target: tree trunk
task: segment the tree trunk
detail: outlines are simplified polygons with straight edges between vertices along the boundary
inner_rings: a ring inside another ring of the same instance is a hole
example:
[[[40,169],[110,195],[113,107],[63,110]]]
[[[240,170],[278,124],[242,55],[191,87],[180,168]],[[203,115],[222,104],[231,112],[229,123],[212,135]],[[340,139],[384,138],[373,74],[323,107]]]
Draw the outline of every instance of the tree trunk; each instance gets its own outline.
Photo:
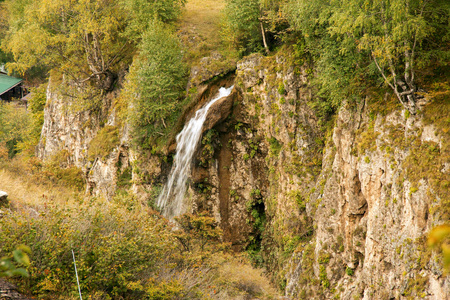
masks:
[[[264,31],[263,23],[260,21],[261,32],[262,34],[264,47],[267,55],[268,53],[269,55],[269,50],[266,40],[265,29]]]

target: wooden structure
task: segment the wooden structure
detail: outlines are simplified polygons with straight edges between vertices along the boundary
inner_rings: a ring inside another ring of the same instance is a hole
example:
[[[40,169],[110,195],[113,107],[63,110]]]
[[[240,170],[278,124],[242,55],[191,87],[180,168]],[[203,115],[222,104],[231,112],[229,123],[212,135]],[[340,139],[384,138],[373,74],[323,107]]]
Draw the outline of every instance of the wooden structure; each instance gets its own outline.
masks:
[[[21,99],[24,95],[24,89],[22,86],[23,80],[21,79],[10,76],[7,75],[2,72],[0,72],[0,99],[4,101],[10,101],[14,98]]]

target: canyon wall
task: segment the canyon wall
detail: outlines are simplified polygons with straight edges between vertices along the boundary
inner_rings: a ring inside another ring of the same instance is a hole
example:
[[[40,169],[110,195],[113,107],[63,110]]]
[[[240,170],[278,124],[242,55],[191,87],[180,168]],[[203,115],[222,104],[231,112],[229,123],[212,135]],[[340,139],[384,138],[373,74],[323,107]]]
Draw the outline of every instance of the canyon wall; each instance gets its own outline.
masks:
[[[227,98],[213,106],[207,119],[201,144],[194,159],[187,196],[192,212],[208,210],[223,228],[224,238],[237,251],[246,250],[256,264],[266,267],[269,275],[289,299],[405,299],[409,298],[444,299],[450,294],[450,281],[442,272],[441,257],[426,246],[426,234],[434,226],[449,220],[450,155],[448,123],[449,100],[425,96],[418,104],[422,111],[412,116],[387,95],[370,94],[355,102],[344,100],[335,116],[319,117],[311,104],[320,102],[309,82],[312,70],[294,65],[287,54],[268,57],[255,54],[238,61],[234,79],[235,91]],[[116,124],[112,100],[99,116],[89,112],[75,113],[68,111],[63,99],[49,89],[43,131],[37,153],[41,159],[47,160],[64,150],[66,162],[84,169],[90,192],[112,197],[125,178],[132,191],[145,201],[153,202],[170,168],[174,145],[170,142],[163,155],[130,151],[127,126]],[[201,72],[208,65],[196,68],[189,87],[196,90],[194,98],[201,102],[223,83],[215,78],[216,72]],[[95,150],[96,139],[100,141],[113,140],[104,152]],[[184,115],[185,120],[199,105],[193,105]]]

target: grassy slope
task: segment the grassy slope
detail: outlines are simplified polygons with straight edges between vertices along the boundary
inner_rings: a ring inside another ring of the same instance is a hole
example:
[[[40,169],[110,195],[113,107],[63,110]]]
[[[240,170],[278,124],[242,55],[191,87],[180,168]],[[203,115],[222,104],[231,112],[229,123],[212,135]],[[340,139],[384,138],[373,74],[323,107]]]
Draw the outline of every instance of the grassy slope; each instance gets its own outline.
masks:
[[[78,205],[73,200],[80,197],[80,192],[66,187],[58,186],[39,185],[28,178],[18,176],[5,169],[0,169],[0,190],[6,191],[12,208],[19,211],[24,210],[32,210],[39,211],[48,205],[59,205],[70,206],[74,208]]]
[[[225,0],[189,0],[184,9],[182,17],[178,25],[179,29],[179,35],[187,50],[187,59],[189,63],[194,63],[202,57],[209,56],[212,51],[219,51],[223,53],[223,50],[227,50],[221,38],[221,31],[220,27],[222,20],[222,11],[225,6]]]
[[[0,189],[8,193],[12,212],[4,215],[0,220],[0,256],[10,253],[16,243],[30,245],[33,252],[31,256],[32,266],[30,270],[31,280],[15,282],[24,289],[45,300],[52,291],[58,290],[59,295],[51,299],[75,299],[73,283],[64,279],[70,278],[73,271],[64,258],[69,251],[69,245],[75,245],[80,263],[79,272],[83,273],[89,256],[97,252],[112,260],[103,263],[103,267],[98,272],[106,268],[115,268],[117,264],[121,266],[121,272],[132,278],[135,271],[132,265],[128,266],[126,258],[128,252],[138,256],[140,249],[151,248],[155,241],[144,233],[154,232],[151,236],[165,235],[165,241],[161,246],[165,255],[158,258],[156,263],[160,271],[147,273],[141,280],[153,282],[150,286],[159,294],[169,286],[174,292],[165,292],[167,298],[178,296],[181,299],[238,299],[255,296],[261,299],[274,299],[278,294],[259,270],[253,268],[242,258],[219,252],[209,254],[196,252],[180,255],[171,231],[162,229],[160,221],[151,221],[152,210],[128,197],[116,199],[111,202],[101,199],[88,197],[67,187],[36,183],[35,179],[16,175],[7,169],[0,169]],[[95,272],[83,277],[84,294],[92,296],[101,292],[95,286],[101,276]],[[102,216],[103,221],[96,225],[97,216]],[[36,235],[27,235],[31,227]],[[115,284],[108,279],[102,284]],[[83,245],[78,244],[80,234]],[[111,257],[119,257],[117,262]],[[102,264],[100,260],[93,265]],[[139,248],[134,249],[135,242]],[[1,243],[4,238],[7,244]],[[94,236],[90,232],[97,232]],[[122,252],[123,248],[128,251]]]

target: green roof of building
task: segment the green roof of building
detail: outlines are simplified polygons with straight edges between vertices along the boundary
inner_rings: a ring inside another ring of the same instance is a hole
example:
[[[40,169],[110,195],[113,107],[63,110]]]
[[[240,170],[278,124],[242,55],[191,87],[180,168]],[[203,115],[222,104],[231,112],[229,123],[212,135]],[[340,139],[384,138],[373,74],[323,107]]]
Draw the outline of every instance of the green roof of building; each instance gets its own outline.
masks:
[[[17,78],[9,76],[4,74],[0,74],[0,96],[19,84],[21,81],[22,83],[22,79]]]

